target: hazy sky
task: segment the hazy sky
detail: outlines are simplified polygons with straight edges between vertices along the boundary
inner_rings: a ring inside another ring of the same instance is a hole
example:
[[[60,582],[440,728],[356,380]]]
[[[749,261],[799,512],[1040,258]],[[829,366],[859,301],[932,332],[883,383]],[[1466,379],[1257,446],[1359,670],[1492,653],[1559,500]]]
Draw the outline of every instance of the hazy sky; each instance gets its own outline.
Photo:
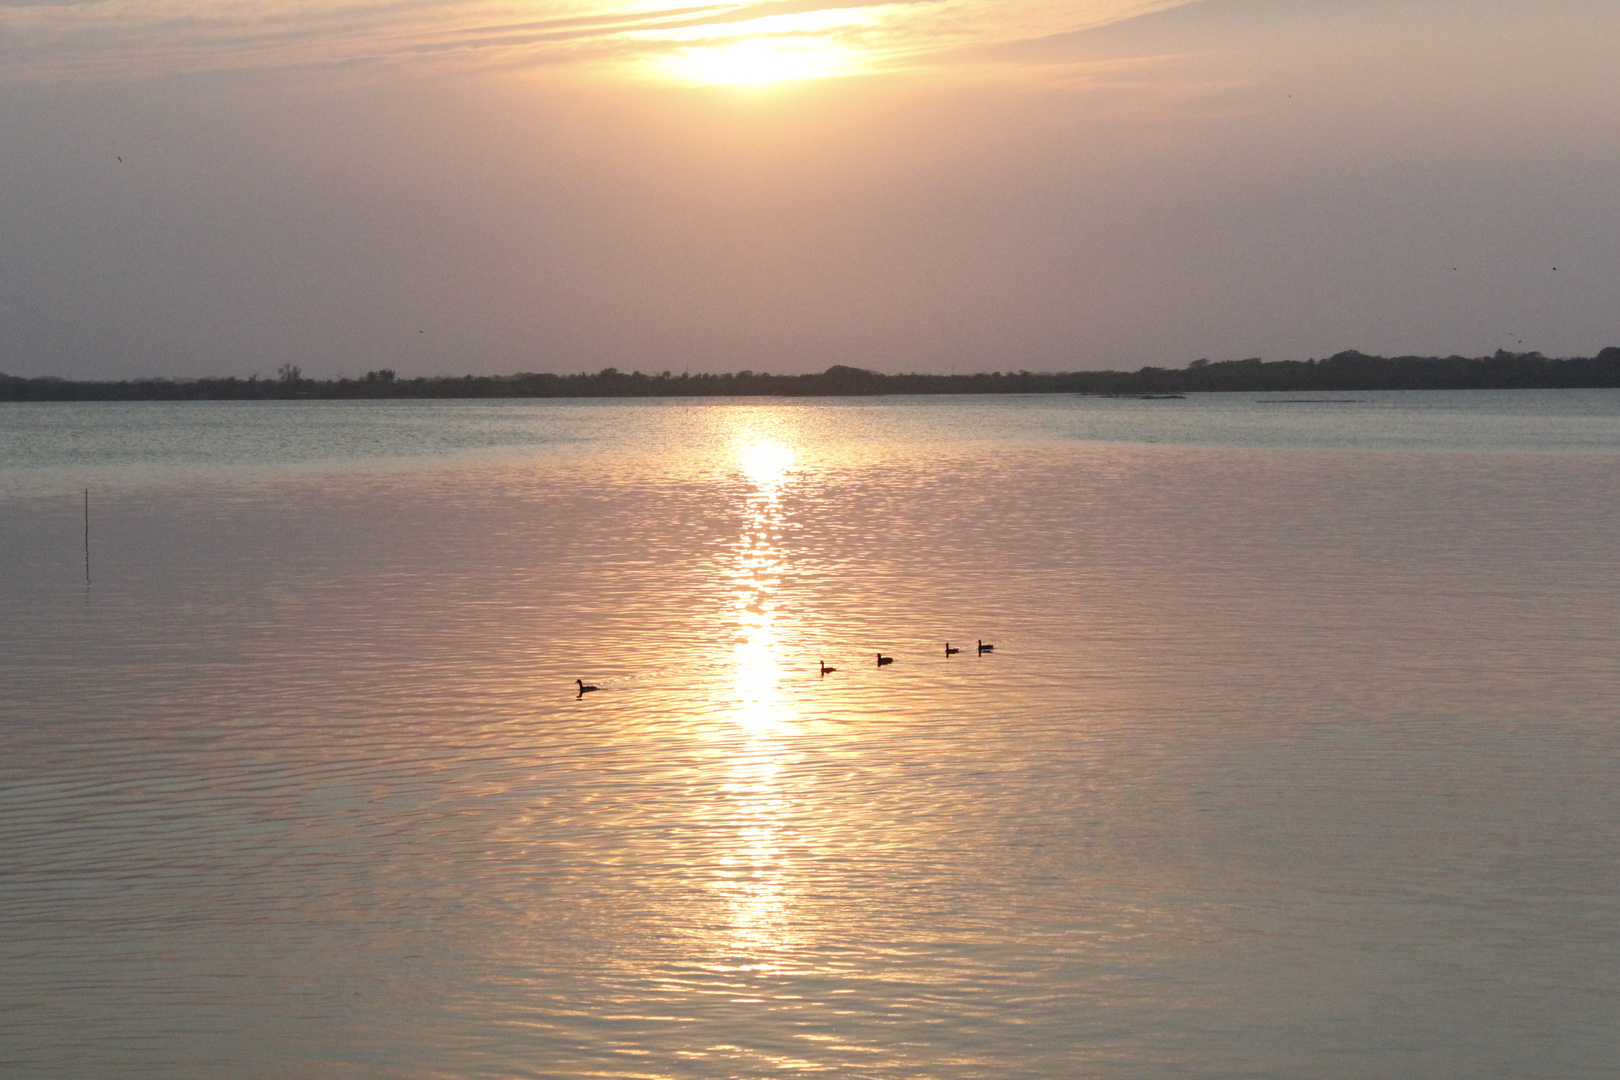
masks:
[[[780,0],[722,4],[668,0],[360,0],[0,0],[0,372],[88,377],[264,373],[291,362],[313,375],[642,369],[810,371],[841,362],[893,371],[1179,366],[1198,358],[1302,358],[1340,351],[1587,354],[1620,341],[1620,1],[1284,0]]]

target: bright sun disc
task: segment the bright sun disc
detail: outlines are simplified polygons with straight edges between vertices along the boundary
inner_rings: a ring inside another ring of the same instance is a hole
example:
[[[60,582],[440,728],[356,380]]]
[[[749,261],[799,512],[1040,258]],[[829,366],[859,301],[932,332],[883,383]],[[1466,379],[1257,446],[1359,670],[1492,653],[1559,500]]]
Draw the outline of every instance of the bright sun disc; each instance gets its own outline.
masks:
[[[749,39],[722,46],[696,47],[684,50],[667,61],[667,67],[673,74],[687,81],[724,85],[753,85],[832,76],[847,72],[852,66],[851,56],[843,50],[820,44],[790,44],[764,39]]]

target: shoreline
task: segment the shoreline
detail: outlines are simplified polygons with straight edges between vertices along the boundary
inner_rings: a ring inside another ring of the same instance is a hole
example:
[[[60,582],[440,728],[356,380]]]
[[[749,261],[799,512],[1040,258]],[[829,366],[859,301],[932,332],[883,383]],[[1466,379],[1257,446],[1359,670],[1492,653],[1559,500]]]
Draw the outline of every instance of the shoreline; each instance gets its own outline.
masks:
[[[1384,390],[1591,389],[1620,387],[1620,347],[1610,346],[1593,357],[1547,358],[1538,353],[1498,353],[1489,357],[1380,357],[1348,350],[1323,360],[1266,362],[1259,359],[1193,363],[1181,370],[1148,366],[1135,371],[996,372],[967,375],[887,374],[840,365],[813,374],[777,375],[748,371],[720,374],[625,373],[614,368],[569,375],[534,373],[399,378],[392,370],[373,371],[360,378],[304,379],[296,366],[286,365],[277,379],[204,377],[191,379],[71,380],[51,376],[19,377],[0,373],[0,402],[157,401],[723,397],[727,396],[814,397],[952,394],[1062,394],[1159,398],[1211,392],[1364,392]]]

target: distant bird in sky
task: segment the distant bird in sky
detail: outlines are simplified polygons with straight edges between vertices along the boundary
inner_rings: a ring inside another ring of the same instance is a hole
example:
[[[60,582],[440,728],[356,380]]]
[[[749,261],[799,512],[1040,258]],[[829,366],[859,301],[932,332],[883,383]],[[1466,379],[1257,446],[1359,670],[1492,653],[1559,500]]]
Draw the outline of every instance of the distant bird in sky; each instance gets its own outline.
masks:
[[[121,156],[118,156],[117,161],[121,164],[123,160]]]
[[[960,648],[953,648],[947,641],[945,644],[945,655],[948,657],[960,652]]]
[[[830,667],[825,664],[824,661],[818,661],[820,668],[820,673],[823,677],[824,675],[838,671],[835,667]]]
[[[894,662],[894,658],[883,656],[880,652],[877,655],[877,666],[880,667],[885,666]]]
[[[596,691],[600,688],[594,685],[584,684],[582,679],[575,679],[578,686],[578,696],[582,697],[584,693]]]
[[[993,651],[995,647],[993,644],[987,644],[980,640],[979,639],[977,647],[978,654],[982,655],[982,654]]]

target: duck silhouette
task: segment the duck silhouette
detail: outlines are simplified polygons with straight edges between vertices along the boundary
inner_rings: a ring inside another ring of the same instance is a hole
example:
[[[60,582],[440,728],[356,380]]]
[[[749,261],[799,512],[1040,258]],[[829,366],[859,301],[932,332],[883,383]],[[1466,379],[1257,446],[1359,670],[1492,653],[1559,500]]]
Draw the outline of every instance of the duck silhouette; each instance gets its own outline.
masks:
[[[945,642],[945,655],[948,657],[958,653],[962,650],[950,646],[949,642]]]
[[[584,684],[582,679],[575,679],[578,686],[578,696],[583,697],[584,693],[597,691],[599,688],[594,685]]]
[[[894,657],[886,657],[879,653],[877,655],[877,666],[880,667],[894,663]]]
[[[982,654],[993,651],[995,647],[993,644],[987,644],[980,640],[979,639],[977,647],[978,654],[982,655]]]
[[[824,675],[838,671],[835,667],[830,667],[825,664],[824,661],[818,661],[820,668],[820,673],[823,677]]]

